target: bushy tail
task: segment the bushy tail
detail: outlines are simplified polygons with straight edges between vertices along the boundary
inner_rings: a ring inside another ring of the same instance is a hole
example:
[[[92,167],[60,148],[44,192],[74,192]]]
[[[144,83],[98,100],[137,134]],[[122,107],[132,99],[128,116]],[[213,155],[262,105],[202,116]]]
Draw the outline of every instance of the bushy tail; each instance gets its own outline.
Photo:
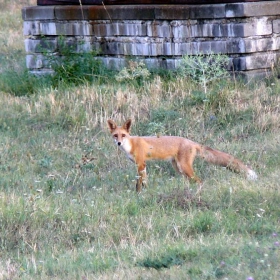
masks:
[[[257,179],[257,175],[254,170],[253,170],[244,164],[244,163],[233,156],[224,152],[212,149],[206,146],[204,146],[200,152],[200,157],[204,159],[208,162],[217,165],[225,167],[234,172],[239,173],[245,173],[247,177],[247,179],[251,180],[255,180]]]

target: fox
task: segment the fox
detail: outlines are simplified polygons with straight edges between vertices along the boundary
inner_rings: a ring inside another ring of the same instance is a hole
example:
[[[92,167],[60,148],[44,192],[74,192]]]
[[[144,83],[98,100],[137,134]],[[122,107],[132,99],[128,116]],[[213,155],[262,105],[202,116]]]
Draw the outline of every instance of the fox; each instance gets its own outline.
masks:
[[[136,164],[138,173],[136,184],[136,192],[140,194],[142,187],[146,187],[147,183],[146,161],[151,160],[170,160],[174,168],[178,173],[182,174],[187,178],[196,182],[201,186],[202,182],[200,178],[196,176],[193,167],[194,158],[199,157],[206,161],[206,162],[225,167],[230,170],[237,173],[245,173],[248,180],[256,180],[258,177],[255,171],[246,165],[240,160],[231,155],[221,151],[213,149],[207,146],[202,145],[186,138],[177,136],[131,136],[130,133],[132,122],[129,118],[123,125],[119,126],[112,120],[110,118],[107,122],[109,129],[115,143],[120,149],[124,151],[129,159]]]

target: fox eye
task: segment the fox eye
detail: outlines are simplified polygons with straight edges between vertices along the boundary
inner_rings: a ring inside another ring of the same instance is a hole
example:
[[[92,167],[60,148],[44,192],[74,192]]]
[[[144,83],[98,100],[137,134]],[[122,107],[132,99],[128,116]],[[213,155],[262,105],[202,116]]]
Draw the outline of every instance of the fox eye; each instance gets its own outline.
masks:
[[[116,134],[114,134],[113,137],[117,138],[119,136]]]
[[[122,134],[122,137],[126,137],[126,135],[124,134]]]

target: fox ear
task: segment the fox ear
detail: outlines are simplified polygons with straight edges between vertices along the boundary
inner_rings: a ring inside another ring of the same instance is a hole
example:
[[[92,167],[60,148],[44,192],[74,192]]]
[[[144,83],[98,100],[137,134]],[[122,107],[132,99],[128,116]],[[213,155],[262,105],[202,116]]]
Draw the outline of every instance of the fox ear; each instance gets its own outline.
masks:
[[[110,132],[114,131],[117,127],[116,123],[112,120],[108,119],[110,120],[107,120],[107,122]]]
[[[129,119],[124,123],[123,128],[128,132],[130,132],[131,124],[132,124],[132,120],[130,119]]]

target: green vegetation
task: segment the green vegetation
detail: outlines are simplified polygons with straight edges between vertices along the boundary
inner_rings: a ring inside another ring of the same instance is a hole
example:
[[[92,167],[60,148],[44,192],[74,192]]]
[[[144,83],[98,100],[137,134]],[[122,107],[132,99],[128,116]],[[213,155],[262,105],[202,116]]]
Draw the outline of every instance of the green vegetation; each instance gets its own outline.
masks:
[[[209,53],[208,55],[198,55],[194,56],[190,55],[185,55],[182,59],[181,64],[179,68],[179,71],[182,76],[190,76],[194,82],[198,83],[203,89],[205,94],[207,94],[209,84],[214,82],[218,80],[227,78],[230,74],[226,71],[226,67],[228,63],[228,57],[225,55]]]
[[[203,86],[185,75],[147,73],[147,69],[134,63],[124,72],[133,75],[138,72],[136,79],[127,78],[123,73],[107,73],[97,62],[94,72],[89,72],[83,77],[83,71],[89,71],[92,61],[88,58],[86,68],[81,69],[78,62],[88,56],[74,56],[74,64],[64,62],[68,70],[48,79],[36,78],[29,75],[24,68],[24,55],[20,16],[20,5],[14,1],[0,1],[1,42],[0,47],[0,171],[0,246],[1,250],[0,279],[229,279],[279,279],[280,246],[279,201],[280,132],[279,95],[280,81],[274,78],[251,85],[224,78],[207,84],[207,103]],[[169,163],[148,163],[149,186],[140,196],[134,192],[136,169],[114,145],[106,127],[106,119],[112,118],[119,122],[130,117],[134,120],[133,133],[141,135],[150,134],[168,134],[184,136],[199,142],[233,154],[252,166],[258,173],[260,180],[253,182],[221,168],[207,165],[200,161],[196,162],[196,170],[204,181],[201,197],[195,195],[197,186],[176,175]]]

